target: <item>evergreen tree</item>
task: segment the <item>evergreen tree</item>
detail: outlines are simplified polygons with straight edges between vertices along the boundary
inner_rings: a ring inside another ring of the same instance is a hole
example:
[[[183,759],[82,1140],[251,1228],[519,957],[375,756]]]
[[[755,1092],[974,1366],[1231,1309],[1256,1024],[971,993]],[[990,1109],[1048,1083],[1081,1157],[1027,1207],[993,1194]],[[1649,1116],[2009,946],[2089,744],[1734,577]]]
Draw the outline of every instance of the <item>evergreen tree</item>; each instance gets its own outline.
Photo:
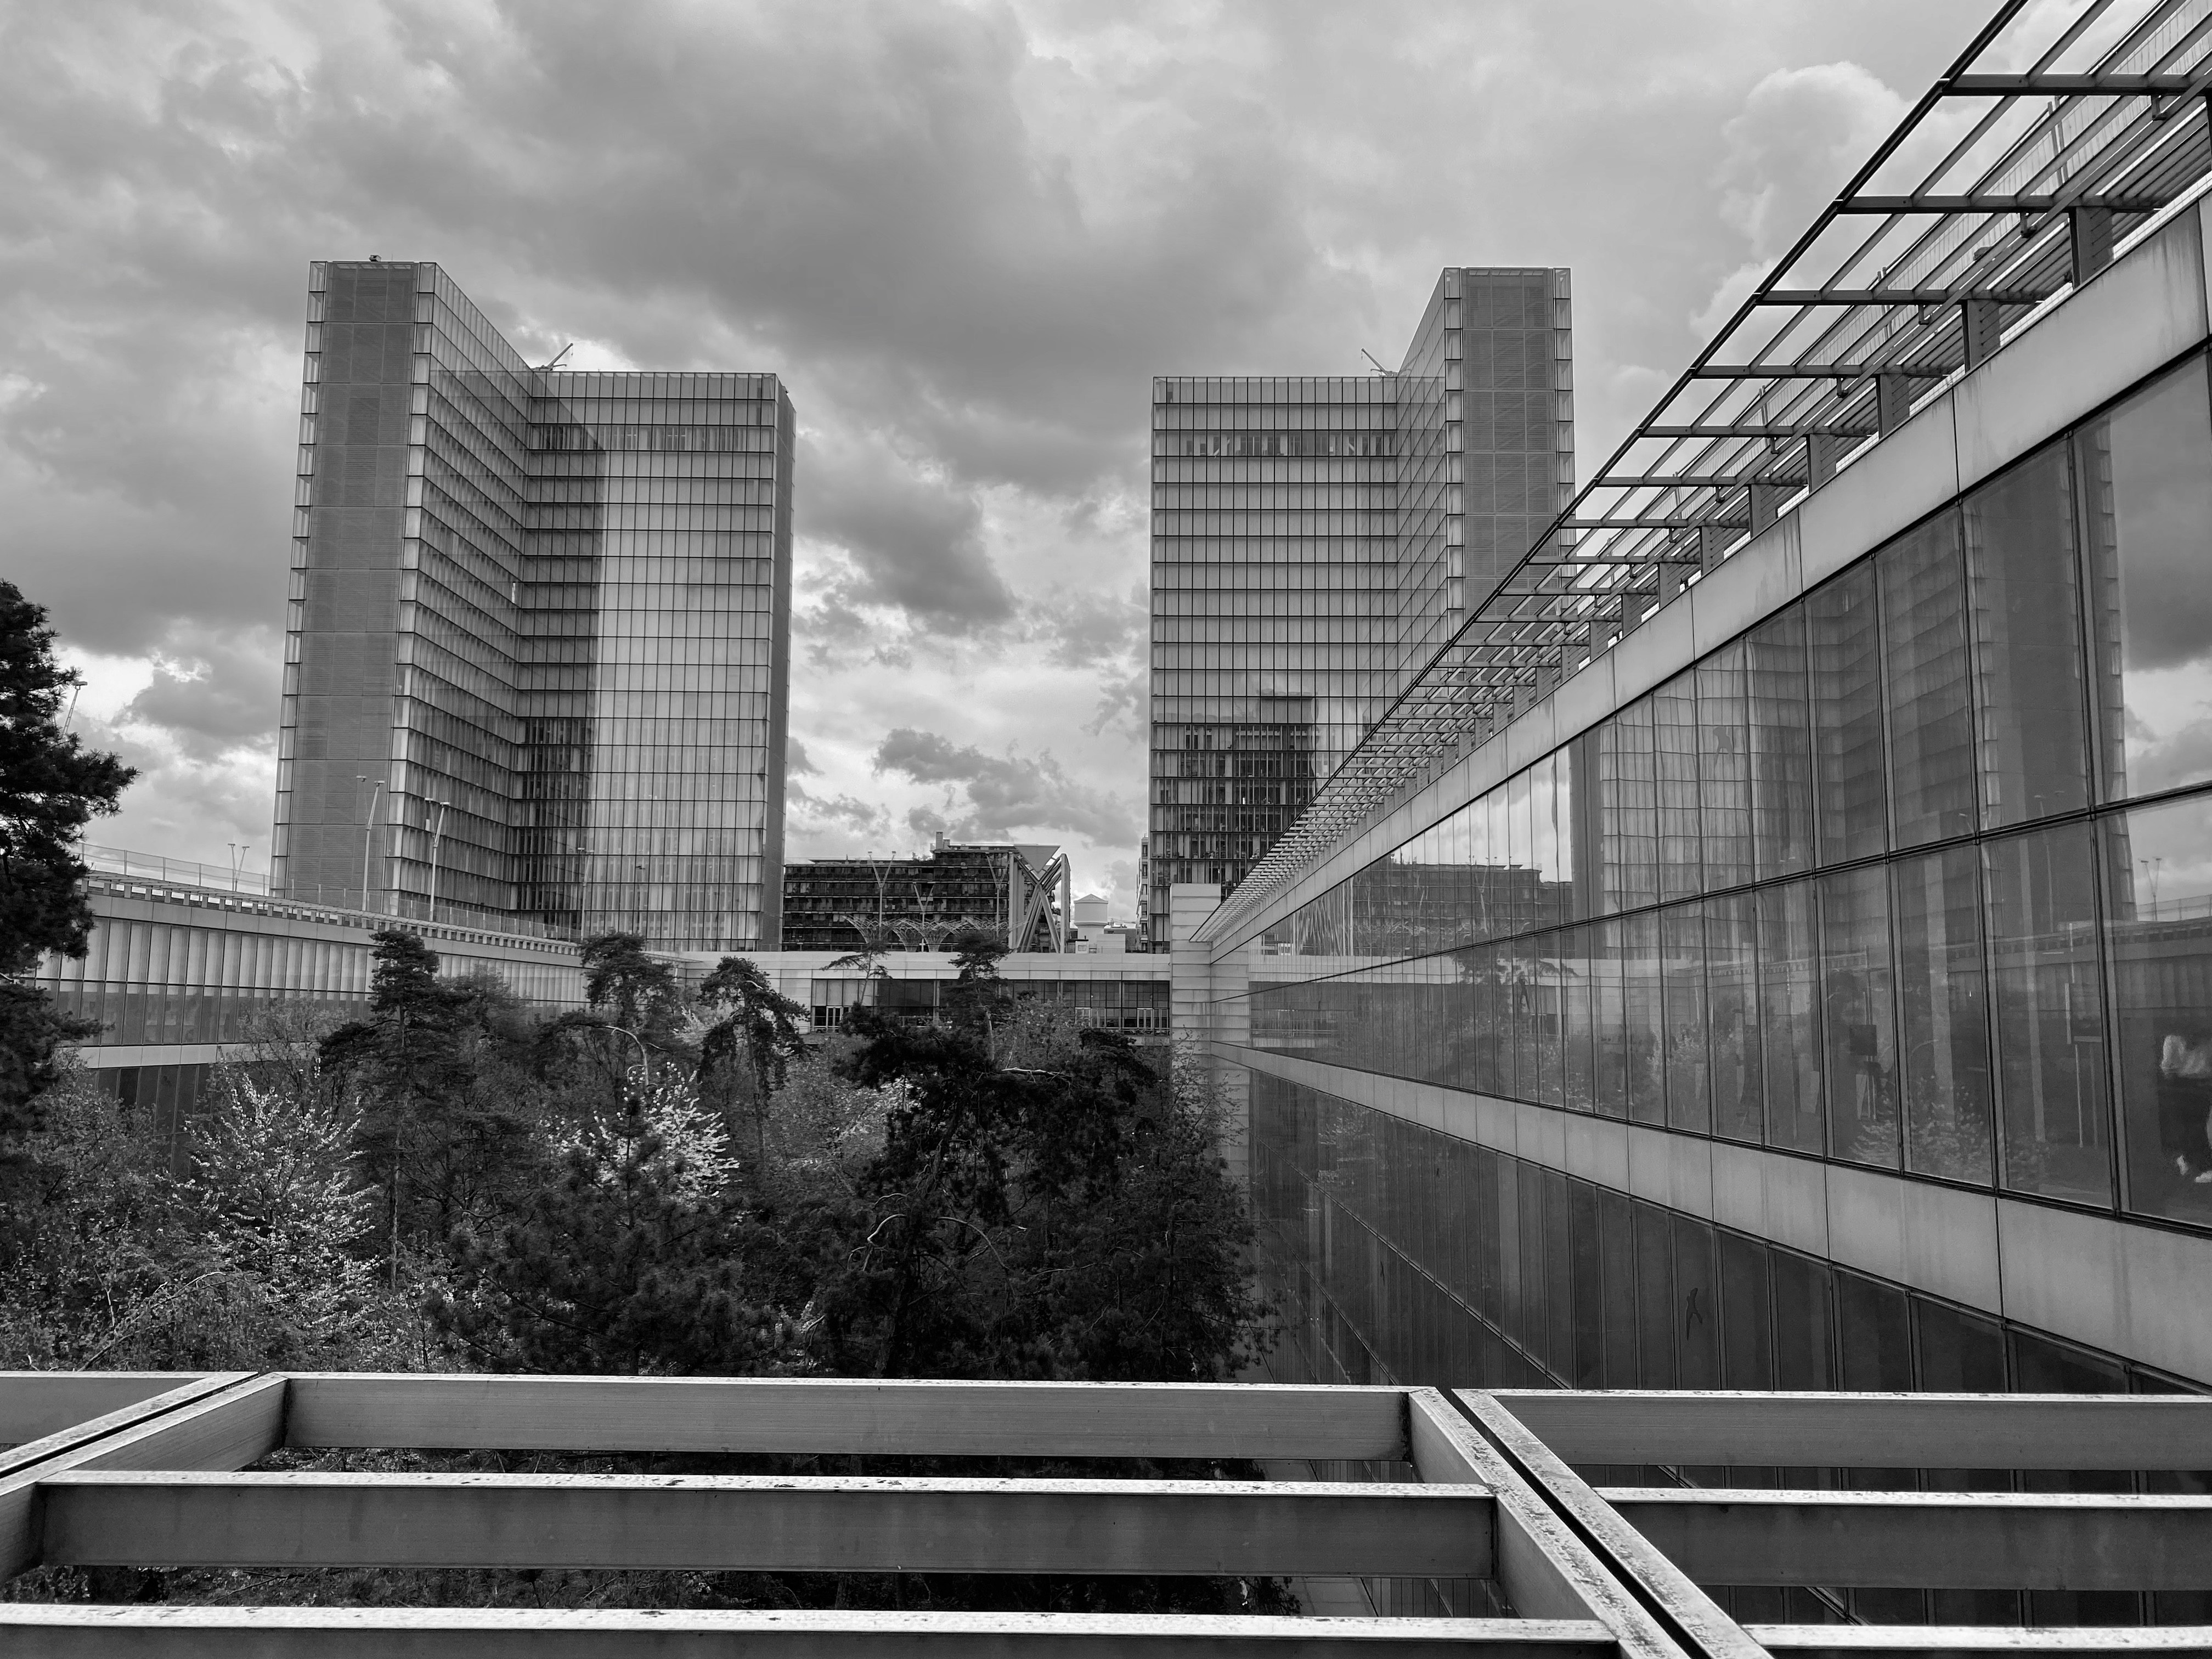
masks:
[[[629,1091],[617,1108],[588,1119],[558,1150],[556,1177],[534,1194],[525,1215],[487,1239],[455,1237],[453,1285],[432,1302],[432,1318],[490,1370],[510,1371],[746,1375],[790,1370],[799,1364],[799,1325],[778,1298],[796,1290],[802,1302],[808,1273],[793,1270],[787,1239],[750,1220],[732,1200],[733,1167],[721,1127],[683,1083]]]
[[[630,1031],[651,1047],[675,1048],[682,1012],[682,998],[674,968],[647,953],[643,935],[632,933],[609,933],[586,941],[582,947],[586,998],[590,1009],[609,1024]]]
[[[366,1178],[384,1188],[384,1242],[395,1279],[403,1243],[433,1249],[463,1221],[501,1214],[532,1179],[541,1089],[529,1067],[532,1030],[514,995],[495,977],[441,979],[437,955],[413,933],[392,928],[375,933],[369,1013],[324,1037],[319,1053],[325,1073],[360,1104],[359,1142]]]
[[[749,958],[725,956],[702,982],[698,1000],[702,1011],[720,1016],[706,1029],[702,1041],[700,1071],[703,1083],[718,1098],[741,1107],[754,1122],[757,1163],[765,1164],[768,1155],[767,1122],[772,1093],[785,1083],[789,1059],[799,1050],[807,1009],[778,992],[761,967]]]
[[[57,1045],[94,1029],[60,1015],[43,992],[21,981],[49,951],[82,957],[94,917],[82,883],[88,872],[76,848],[92,817],[112,812],[135,773],[112,755],[97,753],[61,728],[64,692],[82,684],[81,677],[57,663],[45,610],[25,599],[15,585],[0,579],[0,1213],[17,1184],[31,1175],[22,1139],[36,1127],[35,1098],[54,1083]]]
[[[1050,1011],[1024,1010],[1000,1033],[1006,1063],[994,1060],[976,1029],[902,1029],[862,1012],[851,1075],[862,1085],[902,1079],[907,1092],[887,1123],[884,1148],[864,1176],[854,1243],[821,1291],[823,1358],[838,1374],[1175,1381],[1233,1376],[1255,1354],[1266,1311],[1243,1271],[1251,1227],[1219,1154],[1216,1128],[1117,1034],[1078,1030]]]

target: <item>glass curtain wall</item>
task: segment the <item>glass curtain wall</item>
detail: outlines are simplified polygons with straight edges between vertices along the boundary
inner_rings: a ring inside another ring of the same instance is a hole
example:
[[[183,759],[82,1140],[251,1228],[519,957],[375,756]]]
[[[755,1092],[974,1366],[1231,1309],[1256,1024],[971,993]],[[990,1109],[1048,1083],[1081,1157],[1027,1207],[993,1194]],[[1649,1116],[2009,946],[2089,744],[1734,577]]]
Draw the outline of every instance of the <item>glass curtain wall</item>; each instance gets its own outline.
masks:
[[[1267,1363],[1277,1382],[1464,1387],[2008,1392],[2175,1392],[2187,1385],[2106,1354],[1820,1261],[1285,1079],[1252,1075],[1252,1189],[1261,1279],[1280,1310],[1279,1338]],[[2201,1592],[2100,1596],[1879,1590],[1834,1592],[1721,1589],[1739,1617],[1832,1621],[1843,1611],[1871,1622],[2190,1622],[2207,1616]],[[1613,1471],[1612,1484],[1771,1485],[1771,1470]],[[1848,1485],[1849,1471],[1795,1469],[1791,1486]],[[2038,1480],[1995,1472],[1968,1481],[2000,1489]],[[1922,1477],[1930,1490],[1960,1484],[1957,1471]]]
[[[772,948],[780,907],[793,435],[790,401],[773,375],[546,373],[530,367],[434,264],[337,263],[313,266],[272,872],[278,891],[442,921],[531,914],[558,934],[637,930],[657,949]]]
[[[1166,949],[1168,888],[1177,883],[1236,884],[1282,833],[1376,718],[1383,686],[1392,576],[1392,502],[1396,415],[1394,380],[1377,376],[1355,379],[1181,379],[1154,381],[1148,944]]]
[[[1391,646],[1392,693],[1403,689],[1571,499],[1573,477],[1571,302],[1569,273],[1564,269],[1449,267],[1443,271],[1396,375],[1399,412],[1398,526]]]
[[[2212,609],[2190,574],[2212,568],[2212,410],[2203,360],[2195,357],[2033,455],[1267,930],[1254,943],[1253,1043],[1317,1060],[1970,1184],[2212,1225]]]
[[[550,495],[537,562],[548,610],[544,651],[568,658],[537,699],[550,747],[544,769],[543,870],[568,877],[540,892],[550,913],[576,915],[581,933],[635,930],[657,949],[757,949],[770,943],[779,883],[784,664],[787,654],[792,406],[774,376],[579,373],[547,375],[539,467]],[[573,790],[579,767],[589,787]]]

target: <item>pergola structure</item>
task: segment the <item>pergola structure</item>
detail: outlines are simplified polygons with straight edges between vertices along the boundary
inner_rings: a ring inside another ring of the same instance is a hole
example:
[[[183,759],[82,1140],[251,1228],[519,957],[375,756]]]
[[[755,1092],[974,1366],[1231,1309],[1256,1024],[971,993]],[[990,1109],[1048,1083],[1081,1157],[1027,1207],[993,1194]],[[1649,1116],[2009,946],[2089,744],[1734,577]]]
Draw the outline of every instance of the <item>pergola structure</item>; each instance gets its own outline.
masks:
[[[1765,277],[1570,504],[1457,629],[1196,936],[1218,940],[1355,831],[1478,746],[1800,500],[2201,193],[2212,176],[2212,17],[2203,0],[2090,0],[2078,9],[2009,0]]]
[[[2212,1469],[2212,1398],[1441,1391],[1434,1389],[323,1374],[0,1374],[0,1579],[42,1565],[307,1568],[375,1566],[791,1571],[1340,1576],[1482,1583],[1493,1617],[1352,1619],[902,1613],[112,1605],[0,1601],[0,1652],[72,1655],[923,1654],[1481,1655],[1524,1659],[1760,1659],[1763,1655],[2212,1652],[2212,1628],[2067,1629],[1736,1624],[1706,1592],[1713,1584],[2203,1590],[2212,1587],[2212,1496],[1864,1489],[1869,1470]],[[254,1468],[283,1451],[404,1447],[513,1451],[1267,1460],[1358,1468],[1363,1479],[1273,1480],[342,1472]],[[1576,1469],[1620,1466],[1860,1471],[1848,1488],[1594,1487]]]

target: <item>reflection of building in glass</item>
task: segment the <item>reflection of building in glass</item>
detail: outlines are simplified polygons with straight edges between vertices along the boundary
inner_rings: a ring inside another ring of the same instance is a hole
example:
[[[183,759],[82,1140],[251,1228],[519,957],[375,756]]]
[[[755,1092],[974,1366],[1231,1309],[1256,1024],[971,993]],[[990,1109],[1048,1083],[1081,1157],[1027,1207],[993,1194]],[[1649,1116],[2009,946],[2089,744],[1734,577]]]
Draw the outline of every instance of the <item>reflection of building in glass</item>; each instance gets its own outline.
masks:
[[[529,367],[434,264],[333,262],[313,266],[272,878],[295,897],[455,921],[524,917],[567,938],[623,928],[670,949],[773,945],[780,884],[790,564],[791,403],[773,375],[548,372]]]
[[[1818,325],[1777,333],[1795,299],[1760,306],[1638,432],[1530,560],[1488,596],[1463,574],[1469,631],[1409,681],[1267,861],[1231,894],[1178,885],[1174,1000],[1181,1035],[1210,1041],[1226,1097],[1249,1105],[1251,1176],[1270,1283],[1292,1316],[1279,1377],[1621,1388],[2114,1389],[2212,1386],[2212,331],[2199,208],[2136,210],[2114,243],[2058,216],[2001,253],[2025,275],[1976,274],[2002,301],[1916,308],[1908,296],[1969,279],[1945,266],[1869,262],[1864,271],[1776,276],[1787,294],[1832,280],[1850,298],[1807,305]],[[1993,167],[2019,191],[2052,153],[2050,106],[2023,105]],[[1399,549],[1408,538],[1413,416],[1402,375],[1395,412]],[[1955,223],[1929,245],[1964,263],[1999,246]],[[2148,143],[2148,129],[2098,126],[2081,145]],[[1849,382],[1813,364],[1868,364]]]
[[[1399,374],[1361,378],[1176,378],[1154,381],[1152,745],[1145,930],[1154,949],[1167,944],[1166,890],[1180,881],[1235,884],[1287,828],[1407,677],[1437,648],[1558,511],[1572,481],[1570,333],[1565,270],[1453,268],[1443,272]]]
[[[783,948],[791,951],[942,951],[955,934],[977,929],[1022,951],[1057,951],[1066,945],[1067,861],[1056,847],[1030,845],[960,846],[940,842],[927,858],[815,859],[786,870],[783,884]]]

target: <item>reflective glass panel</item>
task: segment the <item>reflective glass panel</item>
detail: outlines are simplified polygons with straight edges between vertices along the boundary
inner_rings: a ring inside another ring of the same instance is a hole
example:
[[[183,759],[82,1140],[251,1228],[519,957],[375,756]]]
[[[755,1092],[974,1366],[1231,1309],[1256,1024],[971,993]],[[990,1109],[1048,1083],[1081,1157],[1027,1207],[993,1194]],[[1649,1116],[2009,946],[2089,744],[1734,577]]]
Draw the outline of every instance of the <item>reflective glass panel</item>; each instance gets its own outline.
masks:
[[[1752,841],[1756,876],[1764,880],[1806,870],[1813,864],[1813,765],[1803,606],[1794,605],[1752,631],[1745,639],[1745,684],[1747,700]]]
[[[2206,370],[2202,359],[2172,374],[2076,434],[2076,481],[2086,538],[2094,708],[2106,799],[2140,797],[2212,777],[2212,416],[2208,416]]]
[[[1970,698],[1963,566],[1955,514],[1946,511],[1884,549],[1875,561],[1881,598],[1894,845],[1906,847],[1972,833],[1975,826],[1975,757]]]
[[[1761,890],[1756,896],[1760,1013],[1765,1066],[1767,1145],[1818,1153],[1825,1146],[1819,985],[1811,885],[1802,882]]]
[[[1710,898],[1704,907],[1711,1080],[1714,1130],[1722,1135],[1756,1144],[1761,1139],[1764,1127],[1763,1086],[1756,963],[1756,915],[1753,897],[1745,894]]]
[[[1667,1120],[1671,1127],[1701,1133],[1711,1129],[1711,1114],[1707,1052],[1707,1009],[1704,908],[1695,902],[1670,908],[1659,915]]]
[[[2089,824],[2074,823],[1985,842],[1981,848],[1986,890],[2002,1135],[2001,1180],[2013,1189],[2096,1204],[2112,1199],[2107,1038],[2098,953],[2093,834]]]
[[[1605,909],[1615,911],[1655,902],[1658,896],[1657,856],[1658,820],[1651,699],[1644,698],[1620,711],[1601,726],[1598,732],[1600,860],[1604,874]]]
[[[1883,747],[1881,657],[1875,574],[1871,563],[1861,565],[1810,596],[1806,605],[1814,736],[1816,811],[1819,855],[1825,863],[1880,854],[1886,847],[1886,770]]]
[[[1590,928],[1595,1109],[1602,1115],[1620,1117],[1627,1115],[1629,1067],[1627,1054],[1624,981],[1625,922],[1615,919]]]
[[[2087,698],[2080,626],[2080,586],[2069,447],[2062,441],[2050,446],[1966,498],[1965,512],[1984,824],[1993,829],[2081,808],[2088,801]]]
[[[1662,1019],[1658,916],[1648,912],[1619,924],[1625,941],[1622,962],[1629,1115],[1633,1120],[1662,1124],[1666,1121],[1663,1084],[1663,1034]]]
[[[1896,918],[1907,1167],[1917,1172],[1987,1184],[1991,1179],[1991,1098],[1985,973],[1981,933],[1978,860],[1971,846],[1898,862],[1891,867]]]
[[[1900,1146],[1894,1001],[1887,880],[1881,867],[1872,866],[1831,874],[1818,883],[1820,904],[1821,1013],[1829,1118],[1829,1151],[1832,1157],[1895,1168],[1899,1163]]]
[[[1746,644],[1740,641],[1711,655],[1695,670],[1698,749],[1698,767],[1704,885],[1708,890],[1747,884],[1753,876],[1751,847],[1750,742]]]
[[[1659,688],[1652,696],[1659,842],[1657,872],[1660,898],[1666,901],[1693,896],[1703,889],[1698,760],[1699,743],[1694,672],[1685,672]]]
[[[2212,1222],[2212,799],[2201,795],[2112,817],[2100,823],[2106,886],[2106,920],[2127,1174],[2126,1203],[2135,1210],[2197,1223]]]
[[[1564,1103],[1571,1109],[1589,1112],[1595,1109],[1592,1043],[1592,981],[1589,950],[1592,928],[1583,926],[1564,930],[1558,935],[1563,1030]]]

